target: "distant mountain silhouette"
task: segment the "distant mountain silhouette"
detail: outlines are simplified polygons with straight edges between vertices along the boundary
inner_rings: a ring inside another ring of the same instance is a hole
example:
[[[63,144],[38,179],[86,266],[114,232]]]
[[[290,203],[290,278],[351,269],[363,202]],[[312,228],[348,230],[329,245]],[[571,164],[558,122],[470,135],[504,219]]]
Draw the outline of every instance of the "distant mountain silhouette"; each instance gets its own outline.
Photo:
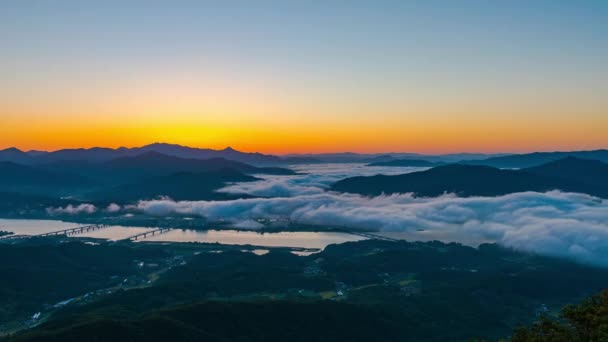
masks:
[[[414,193],[419,196],[436,196],[446,193],[454,193],[464,196],[471,196],[475,195],[492,196],[529,190],[538,191],[552,190],[552,184],[546,182],[543,177],[525,173],[518,171],[504,170],[483,166],[474,166],[453,164],[451,165],[441,166],[425,171],[393,176],[380,175],[369,177],[354,177],[339,181],[330,188],[336,191],[357,193],[365,195],[375,195],[397,193]]]
[[[174,144],[160,143],[155,143],[141,147],[127,148],[123,147],[115,149],[97,147],[93,148],[65,149],[51,152],[39,151],[32,151],[24,152],[14,148],[0,150],[0,161],[10,161],[22,164],[44,164],[62,161],[84,161],[94,163],[99,163],[122,157],[130,157],[150,152],[155,152],[188,159],[201,159],[222,158],[246,163],[258,166],[267,166],[287,164],[326,163],[373,163],[390,161],[396,159],[415,159],[433,162],[453,163],[460,162],[466,164],[492,166],[502,168],[518,168],[534,166],[562,158],[567,156],[608,161],[608,150],[589,151],[559,152],[546,152],[516,155],[496,154],[461,153],[438,155],[426,155],[414,153],[398,153],[366,154],[347,152],[342,153],[292,154],[279,157],[272,155],[257,153],[241,152],[230,147],[220,150],[201,148],[196,148]]]
[[[414,159],[399,159],[395,160],[382,162],[379,162],[368,164],[368,166],[378,166],[399,167],[433,167],[437,166],[444,165],[444,163],[438,162],[431,162],[426,160]]]
[[[255,173],[265,174],[288,175],[295,174],[289,169],[273,167],[257,167],[236,161],[223,158],[199,159],[195,159],[185,158],[167,155],[157,152],[147,152],[143,154],[131,157],[122,157],[106,162],[101,165],[103,168],[122,169],[142,169],[175,172],[183,171],[192,172],[203,172],[229,168],[248,174]]]
[[[208,159],[202,161],[198,159],[187,159],[169,155],[158,152],[150,151],[138,155],[121,157],[109,160],[102,163],[102,167],[127,168],[136,168],[145,167],[174,169],[176,167],[200,167],[205,169],[214,168],[214,161],[218,160],[222,163],[232,163],[239,164],[238,162],[230,161],[223,159]],[[177,165],[173,164],[171,163],[177,163]],[[222,166],[218,166],[220,169]]]
[[[0,162],[5,161],[21,164],[28,164],[32,162],[32,157],[27,153],[20,150],[16,148],[7,148],[9,149],[0,150]]]
[[[317,164],[322,163],[324,162],[320,160],[312,157],[283,157],[282,160],[285,164]]]
[[[292,154],[284,156],[283,158],[312,158],[320,162],[327,163],[368,163],[384,162],[399,159],[413,159],[424,160],[432,162],[453,163],[465,160],[475,160],[486,159],[490,157],[504,156],[506,154],[491,154],[461,153],[437,155],[428,155],[413,153],[394,153],[372,154],[364,154],[348,152],[342,153],[331,153],[309,154]]]
[[[0,208],[7,212],[15,209],[18,204],[25,209],[31,206],[34,210],[45,211],[40,206],[44,204],[63,204],[59,197],[68,196],[79,201],[89,201],[105,203],[114,201],[122,203],[165,196],[178,200],[224,200],[251,197],[246,195],[236,195],[215,192],[230,182],[253,182],[259,178],[244,174],[242,171],[254,173],[265,171],[285,172],[285,169],[269,168],[257,168],[246,164],[222,159],[200,160],[178,158],[151,152],[135,157],[126,157],[99,164],[80,162],[59,162],[55,170],[49,170],[34,166],[21,165],[10,162],[0,162],[0,194],[7,194],[1,200],[5,202]],[[58,170],[74,170],[92,177],[97,177],[106,183],[101,183],[79,174],[63,172]]]
[[[385,161],[391,160],[395,157],[389,154],[363,154],[348,152],[341,153],[332,153],[310,154],[291,154],[283,157],[294,159],[311,158],[319,162],[324,163],[369,163]],[[412,155],[412,156],[417,154],[408,154],[408,156]]]
[[[462,164],[473,165],[482,165],[500,168],[527,168],[544,164],[568,157],[597,160],[605,162],[608,162],[608,150],[594,150],[592,151],[553,152],[538,152],[526,154],[509,155],[478,160],[469,160],[461,161]]]
[[[172,156],[191,159],[199,159],[222,158],[246,163],[259,165],[262,164],[278,164],[283,163],[280,157],[258,153],[248,153],[238,151],[230,147],[220,150],[194,148],[173,144],[159,143],[155,143],[139,148],[131,149],[131,152],[157,152]]]
[[[252,177],[232,169],[222,169],[213,171],[198,173],[182,172],[176,173],[171,175],[147,179],[136,183],[113,187],[108,189],[85,195],[83,199],[86,200],[111,201],[121,203],[130,202],[145,199],[153,199],[162,196],[167,196],[175,200],[225,200],[246,197],[250,196],[235,195],[215,192],[219,189],[232,182],[248,182],[258,180],[258,178]]]
[[[371,158],[366,158],[364,161],[367,163],[378,163],[394,161],[395,159],[393,156],[389,155],[379,155]]]
[[[100,148],[96,147],[87,149],[82,148],[76,149],[66,149],[39,154],[31,159],[33,163],[38,164],[60,161],[84,161],[96,163],[103,162],[123,156],[134,155],[135,153],[125,148],[114,149],[108,148]]]
[[[5,192],[13,192],[27,194],[52,195],[63,195],[68,194],[74,190],[93,187],[97,184],[89,179],[80,175],[60,172],[53,172],[39,169],[34,167],[22,165],[11,162],[0,162],[0,191]]]
[[[259,174],[290,175],[295,173],[290,169],[274,167],[257,167],[231,160],[221,158],[205,159],[189,159],[166,155],[158,152],[145,152],[145,153],[133,156],[121,157],[100,163],[81,161],[61,161],[43,165],[39,167],[52,171],[65,172],[71,170],[91,178],[102,180],[110,184],[127,184],[138,180],[169,175],[174,173],[183,172],[197,173],[215,171],[228,168],[247,174]]]
[[[352,177],[339,181],[332,185],[330,190],[376,196],[381,194],[404,193],[413,193],[418,196],[436,196],[446,193],[453,193],[463,196],[494,196],[526,191],[540,191],[559,190],[585,193],[602,197],[608,197],[608,187],[602,186],[607,175],[603,163],[576,159],[567,160],[545,165],[541,168],[526,170],[507,170],[486,166],[452,164],[433,168],[425,171],[393,176]],[[593,175],[595,180],[582,181],[583,175]]]
[[[75,160],[63,160],[41,165],[23,165],[10,162],[0,162],[0,192],[44,196],[52,198],[65,197],[103,201],[114,199],[125,199],[133,200],[163,195],[181,199],[226,199],[238,197],[233,195],[214,193],[228,182],[243,182],[257,180],[251,174],[291,175],[296,173],[289,169],[274,167],[257,167],[247,164],[222,158],[204,159],[188,159],[165,155],[158,152],[146,152],[140,155],[121,157],[103,162]]]
[[[66,149],[50,152],[38,151],[24,152],[14,148],[4,150],[0,150],[0,161],[10,161],[23,164],[42,164],[63,161],[83,161],[95,163],[99,163],[122,157],[129,157],[140,155],[149,152],[156,152],[172,156],[190,159],[201,159],[222,158],[257,165],[273,165],[286,163],[280,157],[258,153],[248,153],[235,150],[229,147],[223,150],[203,149],[172,144],[158,143],[154,143],[146,146],[133,148],[125,148],[123,147],[115,149],[107,148],[92,148]],[[292,162],[298,161],[294,158]]]

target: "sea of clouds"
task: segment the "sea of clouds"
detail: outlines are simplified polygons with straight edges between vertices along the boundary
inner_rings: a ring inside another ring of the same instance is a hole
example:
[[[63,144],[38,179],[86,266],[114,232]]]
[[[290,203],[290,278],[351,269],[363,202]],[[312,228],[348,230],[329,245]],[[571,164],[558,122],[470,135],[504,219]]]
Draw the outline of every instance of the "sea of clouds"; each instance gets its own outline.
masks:
[[[363,164],[314,164],[310,165],[300,165],[291,167],[300,174],[292,176],[278,176],[256,175],[261,181],[239,183],[228,186],[219,191],[235,194],[246,194],[263,197],[290,197],[304,195],[320,194],[325,193],[327,188],[332,184],[343,179],[356,176],[370,176],[379,174],[390,175],[395,175],[425,170],[429,168],[407,167],[383,167],[367,166]]]
[[[421,170],[416,168],[379,168],[360,165],[328,165],[301,166],[296,170],[304,174],[292,176],[270,176],[256,182],[230,185],[220,191],[235,193],[243,193],[265,197],[260,198],[225,201],[174,201],[167,198],[150,201],[141,201],[136,205],[128,208],[152,215],[162,216],[175,214],[203,216],[211,220],[229,220],[239,227],[253,229],[261,227],[255,220],[259,218],[274,219],[287,219],[297,223],[370,230],[411,240],[437,240],[475,245],[485,242],[496,242],[504,246],[545,255],[570,258],[581,262],[604,266],[608,266],[608,202],[588,195],[555,191],[544,193],[526,192],[494,197],[473,197],[463,198],[449,194],[432,198],[416,198],[409,194],[386,195],[371,198],[357,195],[329,192],[325,189],[335,181],[355,175],[396,174]]]
[[[525,192],[496,197],[479,197],[461,198],[450,195],[433,198],[415,198],[407,194],[367,198],[356,195],[330,193],[279,198],[249,199],[230,201],[176,201],[168,200],[143,201],[136,205],[138,209],[151,215],[183,214],[204,216],[210,219],[228,219],[238,223],[250,221],[255,218],[288,218],[294,222],[306,224],[340,226],[356,229],[371,229],[382,232],[404,232],[409,239],[422,240],[435,239],[473,244],[484,242],[497,242],[505,246],[546,255],[567,257],[584,262],[608,266],[608,203],[587,195],[553,191],[546,193]]]

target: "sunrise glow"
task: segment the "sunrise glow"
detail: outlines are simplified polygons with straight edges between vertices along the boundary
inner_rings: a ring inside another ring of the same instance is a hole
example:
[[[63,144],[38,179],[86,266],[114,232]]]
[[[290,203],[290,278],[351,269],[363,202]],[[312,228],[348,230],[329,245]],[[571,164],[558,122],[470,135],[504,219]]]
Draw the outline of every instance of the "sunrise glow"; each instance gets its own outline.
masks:
[[[551,15],[540,16],[548,7],[511,4],[478,4],[470,8],[418,3],[377,6],[306,5],[210,6],[200,4],[195,8],[155,4],[142,12],[137,7],[90,6],[85,8],[68,2],[53,5],[42,2],[37,6],[3,5],[2,18],[3,55],[0,59],[0,148],[55,150],[60,148],[139,146],[158,141],[219,149],[229,146],[240,150],[279,154],[350,151],[365,152],[514,152],[603,148],[608,145],[608,70],[598,66],[608,58],[605,6],[572,7],[565,3],[550,5]],[[172,22],[159,28],[157,20]],[[434,24],[426,27],[422,19]]]

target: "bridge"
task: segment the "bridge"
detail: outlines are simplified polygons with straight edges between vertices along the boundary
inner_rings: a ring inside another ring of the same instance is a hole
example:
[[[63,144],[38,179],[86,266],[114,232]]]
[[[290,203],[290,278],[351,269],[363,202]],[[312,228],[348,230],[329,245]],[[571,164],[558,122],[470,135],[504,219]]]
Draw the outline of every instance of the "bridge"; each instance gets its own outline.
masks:
[[[142,239],[144,239],[149,236],[153,236],[162,234],[167,232],[173,229],[174,228],[170,228],[164,227],[166,228],[159,228],[152,230],[133,235],[122,240],[125,241],[136,241]]]
[[[365,237],[369,239],[374,239],[378,240],[391,241],[393,242],[400,241],[399,239],[392,238],[375,234],[371,233],[362,232],[350,231],[344,231],[350,234]]]
[[[109,227],[109,225],[101,224],[97,224],[93,225],[90,225],[67,229],[56,231],[40,234],[30,236],[33,237],[46,237],[63,235],[68,236],[80,234],[87,232],[99,230]]]
[[[355,235],[363,237],[370,239],[374,239],[379,240],[396,242],[401,240],[384,236],[367,232],[363,232],[351,230],[343,229],[333,229],[336,231],[353,235]]]
[[[81,226],[73,228],[39,234],[32,235],[20,234],[14,234],[0,237],[0,241],[11,241],[21,239],[27,239],[40,237],[63,236],[70,236],[98,230],[103,229],[109,227],[109,225],[99,224],[93,225]]]

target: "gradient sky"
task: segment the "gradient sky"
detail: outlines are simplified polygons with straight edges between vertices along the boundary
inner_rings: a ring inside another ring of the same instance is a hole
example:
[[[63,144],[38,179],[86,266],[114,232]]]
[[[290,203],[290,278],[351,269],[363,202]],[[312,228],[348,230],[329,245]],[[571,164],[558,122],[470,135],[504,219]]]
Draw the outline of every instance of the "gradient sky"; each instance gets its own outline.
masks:
[[[8,0],[0,2],[0,146],[51,150],[69,147],[136,146],[159,141],[214,148],[230,146],[241,150],[273,153],[354,151],[365,152],[512,152],[608,148],[608,1],[432,1],[332,0],[318,1],[46,1]]]

